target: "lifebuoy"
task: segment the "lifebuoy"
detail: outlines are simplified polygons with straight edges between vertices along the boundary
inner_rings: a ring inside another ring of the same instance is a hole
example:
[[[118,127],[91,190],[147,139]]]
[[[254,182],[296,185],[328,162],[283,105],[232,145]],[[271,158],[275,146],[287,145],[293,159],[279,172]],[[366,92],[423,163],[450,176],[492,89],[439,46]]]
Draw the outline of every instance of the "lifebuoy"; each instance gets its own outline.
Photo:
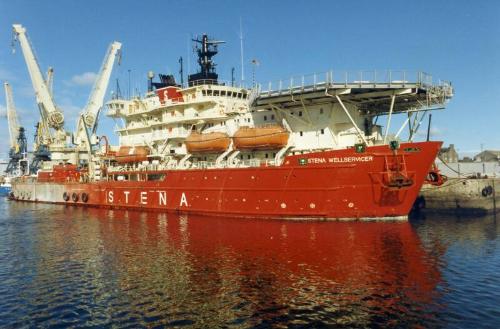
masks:
[[[67,200],[68,202],[70,197],[69,194],[67,192],[64,192],[63,195],[63,200],[67,202]]]
[[[86,203],[88,200],[88,194],[84,192],[83,192],[81,196],[82,201]]]
[[[73,192],[71,196],[72,200],[75,202],[77,202],[79,198],[78,194],[75,192]]]

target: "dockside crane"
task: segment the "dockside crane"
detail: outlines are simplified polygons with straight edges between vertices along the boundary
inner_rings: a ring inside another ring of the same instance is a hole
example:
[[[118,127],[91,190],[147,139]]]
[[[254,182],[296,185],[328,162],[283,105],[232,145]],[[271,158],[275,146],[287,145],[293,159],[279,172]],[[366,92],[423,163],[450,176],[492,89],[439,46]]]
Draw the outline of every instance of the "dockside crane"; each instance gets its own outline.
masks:
[[[12,175],[23,174],[27,174],[28,163],[27,158],[27,140],[25,134],[25,129],[19,125],[16,109],[14,103],[11,86],[5,81],[4,86],[6,98],[7,116],[9,132],[10,149],[9,152],[9,162],[5,171],[8,174]]]
[[[80,116],[79,117],[73,140],[76,145],[83,145],[87,144],[88,135],[90,138],[90,144],[94,145],[98,143],[96,132],[98,124],[98,119],[100,111],[103,106],[105,94],[108,87],[109,81],[116,58],[120,56],[121,43],[115,41],[109,46],[93,87],[87,103]]]
[[[27,66],[35,93],[37,103],[39,107],[42,120],[49,127],[55,130],[54,138],[56,139],[50,142],[59,145],[65,145],[66,133],[64,130],[64,116],[61,110],[56,105],[53,99],[52,94],[48,87],[40,69],[40,67],[27,36],[26,29],[20,24],[13,24],[13,30],[15,34],[15,38],[19,41]]]

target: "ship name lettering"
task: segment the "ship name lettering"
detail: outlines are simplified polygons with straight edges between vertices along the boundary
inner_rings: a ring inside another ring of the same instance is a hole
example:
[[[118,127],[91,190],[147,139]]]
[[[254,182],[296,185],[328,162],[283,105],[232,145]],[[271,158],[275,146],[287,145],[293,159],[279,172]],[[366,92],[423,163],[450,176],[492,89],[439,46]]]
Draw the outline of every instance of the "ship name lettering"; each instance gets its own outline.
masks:
[[[112,191],[108,191],[108,203],[113,203],[114,199],[114,192]]]
[[[158,191],[159,195],[159,205],[166,205],[167,203],[167,199],[166,192],[164,191]]]
[[[130,191],[124,191],[125,197],[125,201],[127,205],[128,203],[128,197],[130,193]]]
[[[308,161],[308,163],[318,164],[325,163],[327,162],[325,158],[309,158]]]
[[[184,204],[187,208],[188,205],[186,196],[184,192],[183,192],[181,196],[180,205],[178,206],[183,206]]]
[[[369,162],[373,161],[373,156],[352,156],[348,157],[338,157],[330,158],[327,160],[331,163],[340,163],[359,162]]]
[[[147,192],[143,191],[140,194],[140,203],[144,205],[147,205]]]

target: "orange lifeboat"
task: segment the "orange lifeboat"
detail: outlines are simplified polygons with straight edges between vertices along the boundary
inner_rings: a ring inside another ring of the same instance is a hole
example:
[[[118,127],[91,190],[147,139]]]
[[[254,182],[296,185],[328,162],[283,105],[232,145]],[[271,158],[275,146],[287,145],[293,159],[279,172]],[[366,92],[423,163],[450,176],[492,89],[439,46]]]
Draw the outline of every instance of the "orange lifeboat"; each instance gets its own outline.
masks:
[[[194,131],[185,139],[185,144],[188,152],[193,153],[212,152],[216,153],[225,151],[229,146],[231,141],[229,136],[225,133],[219,132],[214,132],[202,134]]]
[[[118,163],[130,163],[146,161],[147,157],[150,153],[148,148],[144,146],[138,146],[134,147],[128,146],[121,146],[118,151],[115,158]]]
[[[236,149],[278,149],[287,145],[289,133],[286,129],[278,125],[272,125],[268,126],[258,127],[253,128],[247,127],[242,127],[236,131],[233,137],[234,145]]]

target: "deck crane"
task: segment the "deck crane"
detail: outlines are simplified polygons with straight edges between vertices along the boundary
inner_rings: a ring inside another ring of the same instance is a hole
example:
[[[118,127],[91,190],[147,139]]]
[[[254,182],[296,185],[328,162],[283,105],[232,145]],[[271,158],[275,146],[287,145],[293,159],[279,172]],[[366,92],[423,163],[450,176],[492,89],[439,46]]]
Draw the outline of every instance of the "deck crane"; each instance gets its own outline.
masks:
[[[53,79],[54,71],[53,67],[49,67],[47,71],[46,79],[45,81],[48,88],[50,94],[52,95],[53,85]]]
[[[43,121],[45,121],[48,126],[56,131],[55,138],[55,142],[58,144],[65,144],[66,134],[63,127],[64,125],[64,116],[61,110],[55,104],[50,90],[49,89],[43,76],[36,58],[27,36],[25,28],[19,24],[14,24],[13,29],[16,39],[19,41],[28,69],[35,93],[37,101]]]
[[[109,47],[106,54],[86,105],[79,117],[74,135],[74,143],[78,145],[85,144],[87,140],[87,134],[89,130],[90,132],[89,136],[92,144],[97,144],[97,138],[95,135],[97,128],[99,113],[103,105],[105,95],[116,57],[120,57],[121,43],[114,41]]]
[[[9,162],[5,171],[8,174],[26,174],[28,166],[27,157],[27,141],[24,128],[19,125],[17,114],[14,103],[11,86],[5,81],[4,86],[6,98],[7,114],[9,133],[10,146],[9,157]]]

